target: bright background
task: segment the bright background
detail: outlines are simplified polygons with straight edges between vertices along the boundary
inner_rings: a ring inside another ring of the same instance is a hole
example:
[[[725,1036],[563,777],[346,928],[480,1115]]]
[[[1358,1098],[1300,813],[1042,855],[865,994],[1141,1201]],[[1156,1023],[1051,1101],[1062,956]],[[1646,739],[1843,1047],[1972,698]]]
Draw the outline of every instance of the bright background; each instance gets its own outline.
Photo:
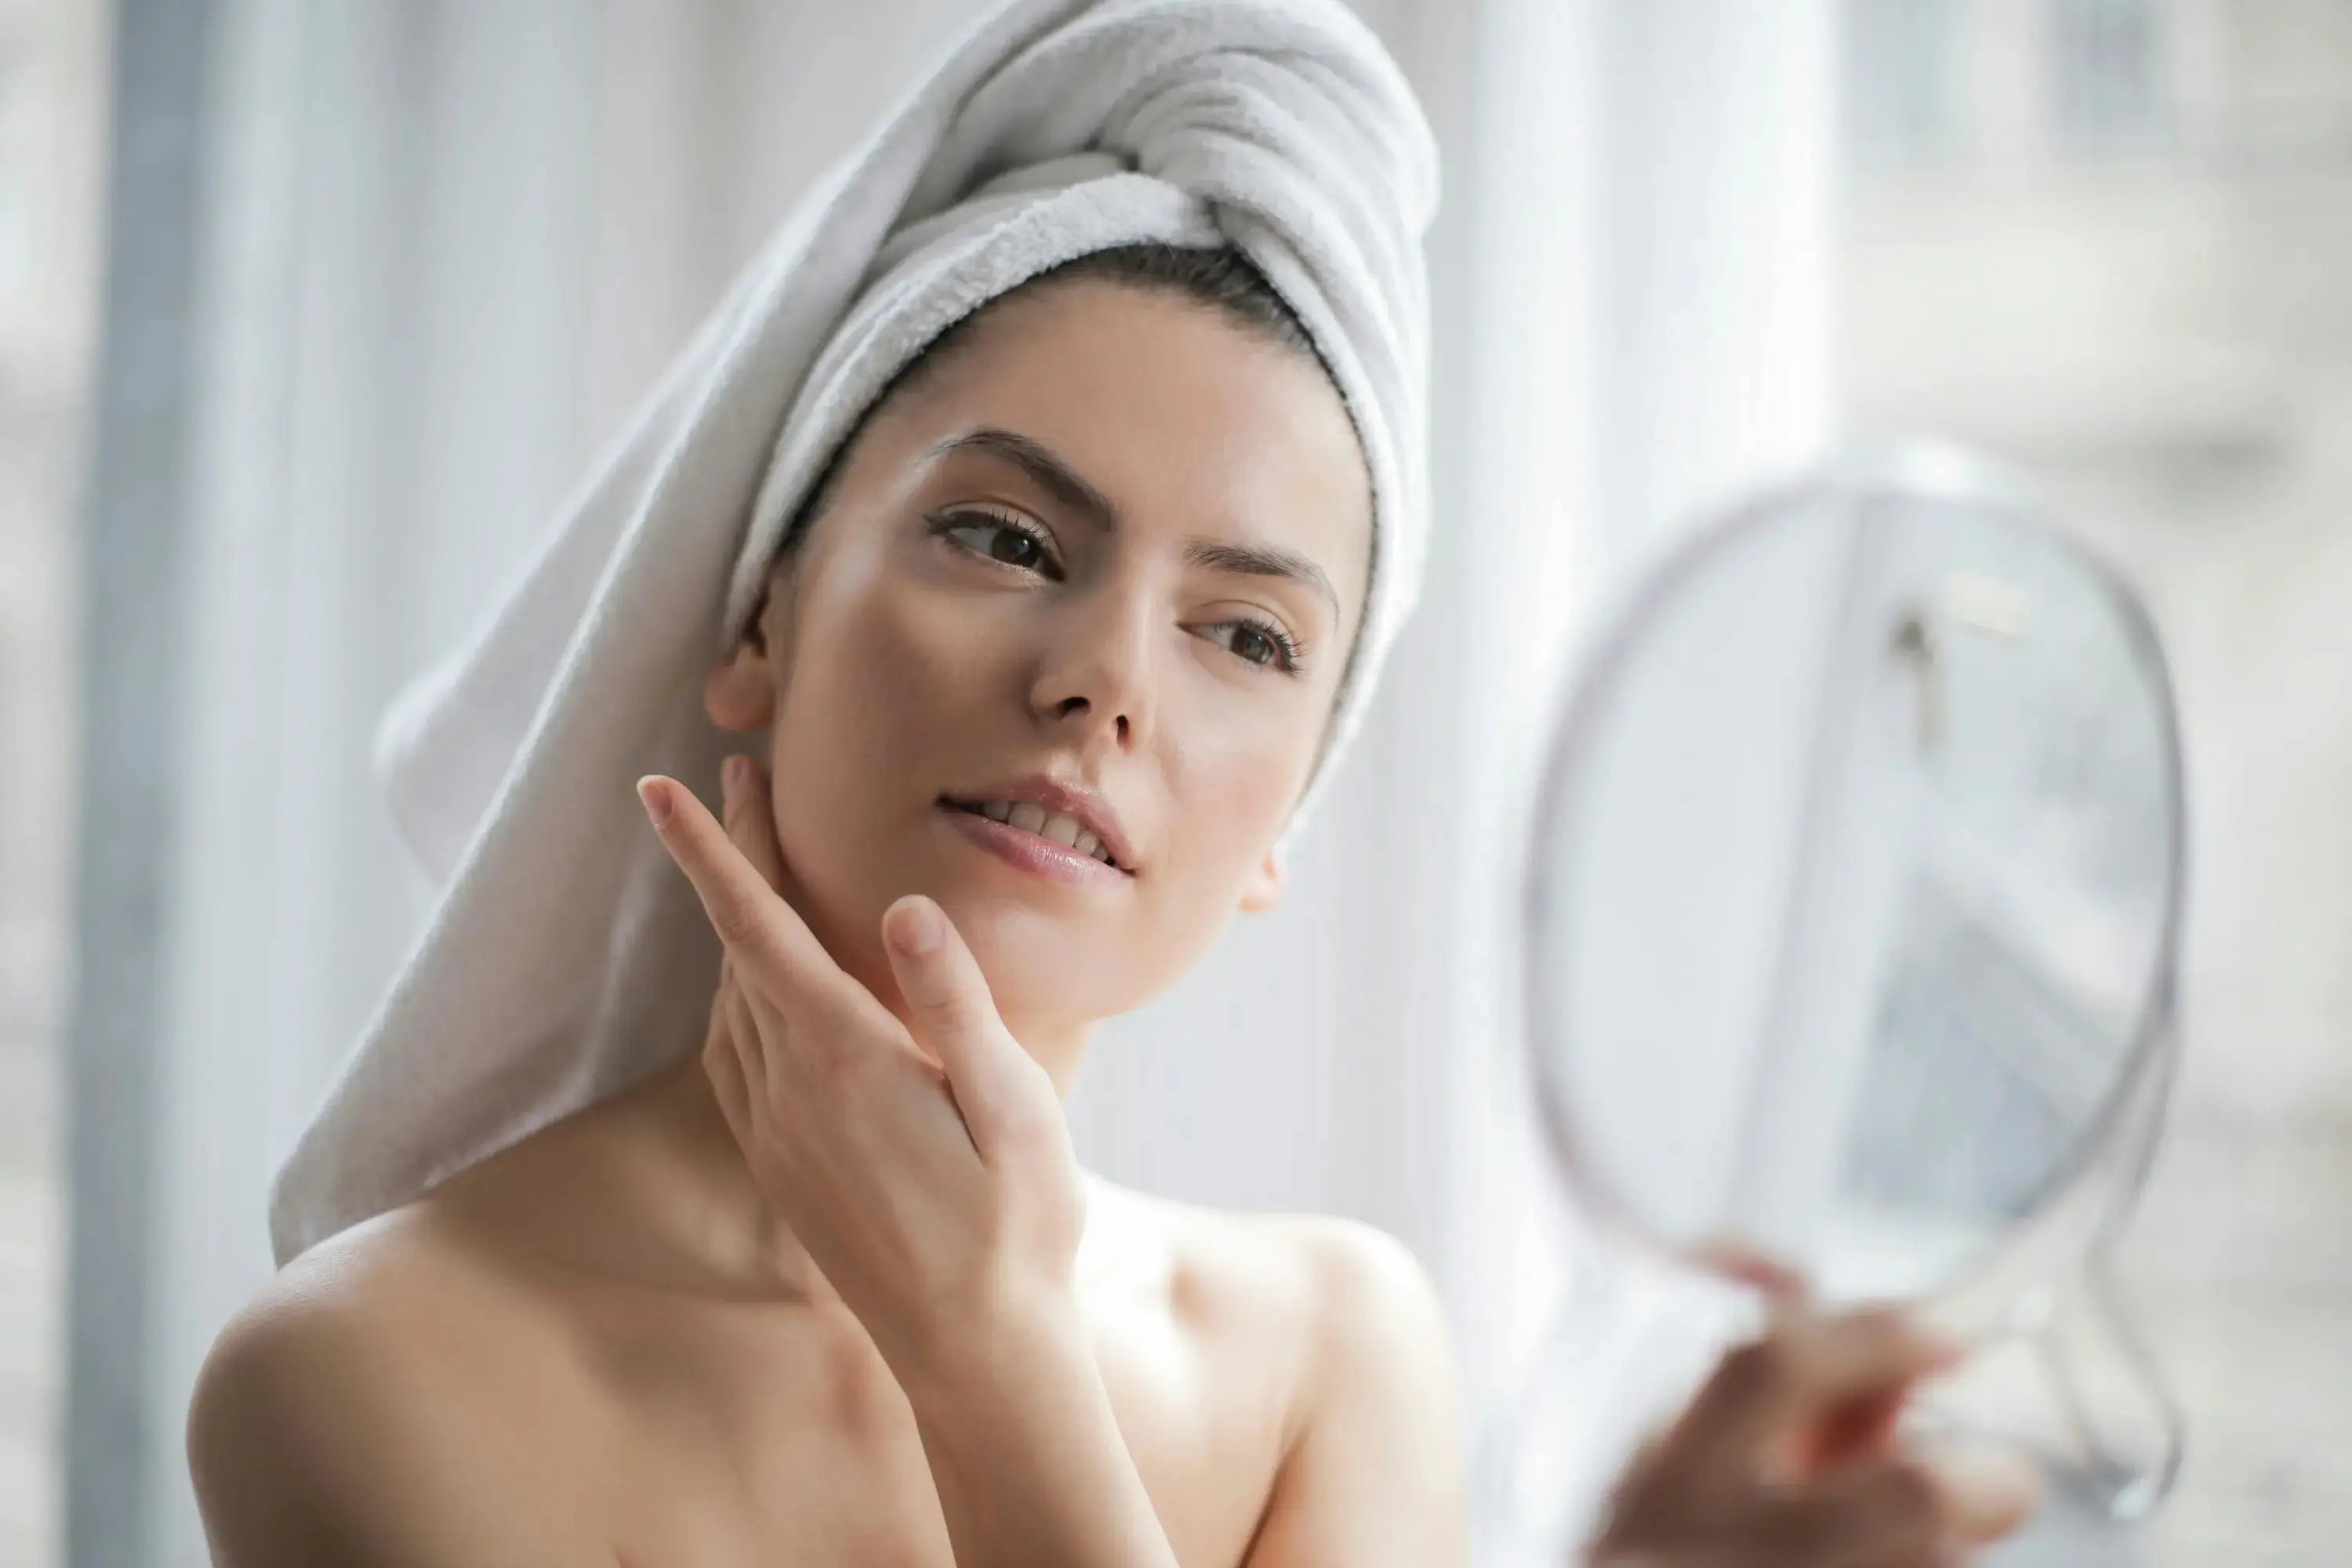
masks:
[[[1286,909],[1244,924],[1182,991],[1105,1038],[1075,1107],[1083,1150],[1110,1175],[1206,1202],[1360,1214],[1406,1238],[1448,1294],[1474,1417],[1494,1411],[1582,1249],[1532,1150],[1507,995],[1510,849],[1560,660],[1614,571],[1709,502],[1858,433],[1928,428],[2004,455],[2142,585],[2171,645],[2188,721],[2197,848],[2184,1094],[2130,1247],[2131,1274],[2193,1412],[2193,1468],[2172,1509],[2117,1561],[2279,1568],[2339,1562],[2352,1518],[2352,4],[2293,0],[1362,0],[1425,100],[1446,155],[1447,201],[1431,247],[1438,342],[1434,572],[1360,748],[1303,847]],[[367,784],[368,736],[390,693],[471,623],[625,412],[776,216],[977,14],[962,0],[0,0],[0,1565],[201,1563],[179,1435],[188,1383],[220,1321],[266,1277],[265,1183],[429,908]]]

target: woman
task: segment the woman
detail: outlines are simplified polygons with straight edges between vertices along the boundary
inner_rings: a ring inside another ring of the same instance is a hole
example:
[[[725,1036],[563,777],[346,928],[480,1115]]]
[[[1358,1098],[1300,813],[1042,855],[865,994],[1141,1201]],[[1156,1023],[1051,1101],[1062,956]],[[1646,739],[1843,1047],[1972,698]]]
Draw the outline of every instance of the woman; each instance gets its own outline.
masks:
[[[670,459],[625,481],[633,520],[425,943],[279,1187],[283,1271],[215,1344],[190,1413],[189,1455],[216,1560],[226,1564],[503,1562],[1416,1565],[1462,1561],[1465,1511],[1443,1325],[1422,1272],[1392,1241],[1336,1220],[1214,1215],[1118,1190],[1075,1166],[1060,1105],[1096,1025],[1171,985],[1232,917],[1280,897],[1282,841],[1361,701],[1412,567],[1419,295],[1372,258],[1357,294],[1328,247],[1348,220],[1418,233],[1412,197],[1377,176],[1335,196],[1354,216],[1320,226],[1313,208],[1346,174],[1300,156],[1299,211],[1253,204],[1252,245],[1116,237],[971,287],[972,243],[926,273],[919,259],[971,203],[893,216],[826,350],[763,382],[763,352],[706,334],[704,395],[664,398]],[[1887,1445],[1883,1415],[1944,1352],[1895,1319],[1819,1322],[1801,1314],[1727,1369],[1627,1483],[1603,1550],[1652,1563],[1921,1563],[1998,1522]],[[1360,68],[1367,41],[1320,10],[1116,5],[1019,7],[960,54],[988,68],[947,96],[983,121],[991,89],[1043,55],[1107,68],[1095,26],[1274,28],[1281,46],[1234,63],[1231,38],[1183,39],[1218,92],[1275,58]],[[719,535],[748,600],[683,726],[732,752],[715,818],[686,784],[709,781],[660,678],[617,660],[667,626],[618,610],[675,576],[697,603],[721,574],[688,572]],[[789,406],[745,525],[686,481],[737,424],[762,424],[759,384]],[[565,816],[607,752],[656,763],[637,791],[664,879],[635,877],[604,816]],[[467,940],[520,956],[530,980],[577,923],[594,1009],[563,1012]],[[461,1083],[424,1113],[399,1072],[446,1067],[417,1017],[471,1029]],[[698,1049],[643,1045],[667,1026],[633,982],[692,972]],[[515,1093],[585,1039],[623,1053],[628,1082]],[[979,295],[917,341],[885,332],[929,278]],[[439,1121],[503,1095],[529,1110],[455,1137]],[[888,133],[829,207],[810,257],[889,153]],[[1057,156],[1052,137],[1005,134],[1037,164]],[[1143,50],[1132,78],[1164,84],[1168,57]]]

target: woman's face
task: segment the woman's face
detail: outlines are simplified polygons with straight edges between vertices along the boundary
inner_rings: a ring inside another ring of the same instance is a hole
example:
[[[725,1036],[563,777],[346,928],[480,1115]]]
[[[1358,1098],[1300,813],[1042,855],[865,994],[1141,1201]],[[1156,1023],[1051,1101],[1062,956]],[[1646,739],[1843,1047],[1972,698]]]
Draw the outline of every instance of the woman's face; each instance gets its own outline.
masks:
[[[1129,1009],[1173,984],[1236,910],[1270,907],[1282,885],[1272,847],[1310,773],[1364,597],[1371,526],[1370,487],[1349,416],[1317,364],[1188,300],[1087,279],[999,300],[961,342],[875,411],[846,452],[829,502],[771,584],[759,626],[710,677],[706,703],[715,722],[736,731],[770,727],[773,804],[795,904],[844,967],[890,996],[878,921],[896,898],[918,890],[939,900],[972,948],[1014,1033],[1087,1023]],[[1090,824],[1118,864],[1049,841],[1070,833]],[[1025,793],[1047,798],[996,822]]]

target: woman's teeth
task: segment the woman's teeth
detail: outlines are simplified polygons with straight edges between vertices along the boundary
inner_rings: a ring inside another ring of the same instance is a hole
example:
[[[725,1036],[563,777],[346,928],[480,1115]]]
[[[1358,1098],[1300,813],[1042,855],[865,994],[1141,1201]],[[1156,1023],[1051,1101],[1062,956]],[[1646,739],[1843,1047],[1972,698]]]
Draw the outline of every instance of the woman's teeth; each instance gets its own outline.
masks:
[[[989,801],[970,808],[996,821],[1043,837],[1108,864],[1115,864],[1097,836],[1082,827],[1075,817],[1065,814],[1049,814],[1036,803]]]

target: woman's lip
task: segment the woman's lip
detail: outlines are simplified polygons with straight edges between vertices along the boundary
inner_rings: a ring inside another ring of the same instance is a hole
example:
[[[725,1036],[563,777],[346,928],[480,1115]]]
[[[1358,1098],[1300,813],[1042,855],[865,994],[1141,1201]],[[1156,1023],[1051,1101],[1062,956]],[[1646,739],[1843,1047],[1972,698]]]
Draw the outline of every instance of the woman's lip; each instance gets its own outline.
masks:
[[[966,839],[1018,868],[1062,885],[1076,887],[1110,886],[1128,879],[1128,874],[1075,848],[974,812],[941,805],[939,808]]]
[[[1102,791],[1087,785],[1059,781],[1041,773],[979,786],[970,792],[940,796],[940,804],[972,808],[998,801],[1011,806],[1027,803],[1041,807],[1047,816],[1067,814],[1098,839],[1116,868],[1131,873],[1139,863],[1115,811]]]

